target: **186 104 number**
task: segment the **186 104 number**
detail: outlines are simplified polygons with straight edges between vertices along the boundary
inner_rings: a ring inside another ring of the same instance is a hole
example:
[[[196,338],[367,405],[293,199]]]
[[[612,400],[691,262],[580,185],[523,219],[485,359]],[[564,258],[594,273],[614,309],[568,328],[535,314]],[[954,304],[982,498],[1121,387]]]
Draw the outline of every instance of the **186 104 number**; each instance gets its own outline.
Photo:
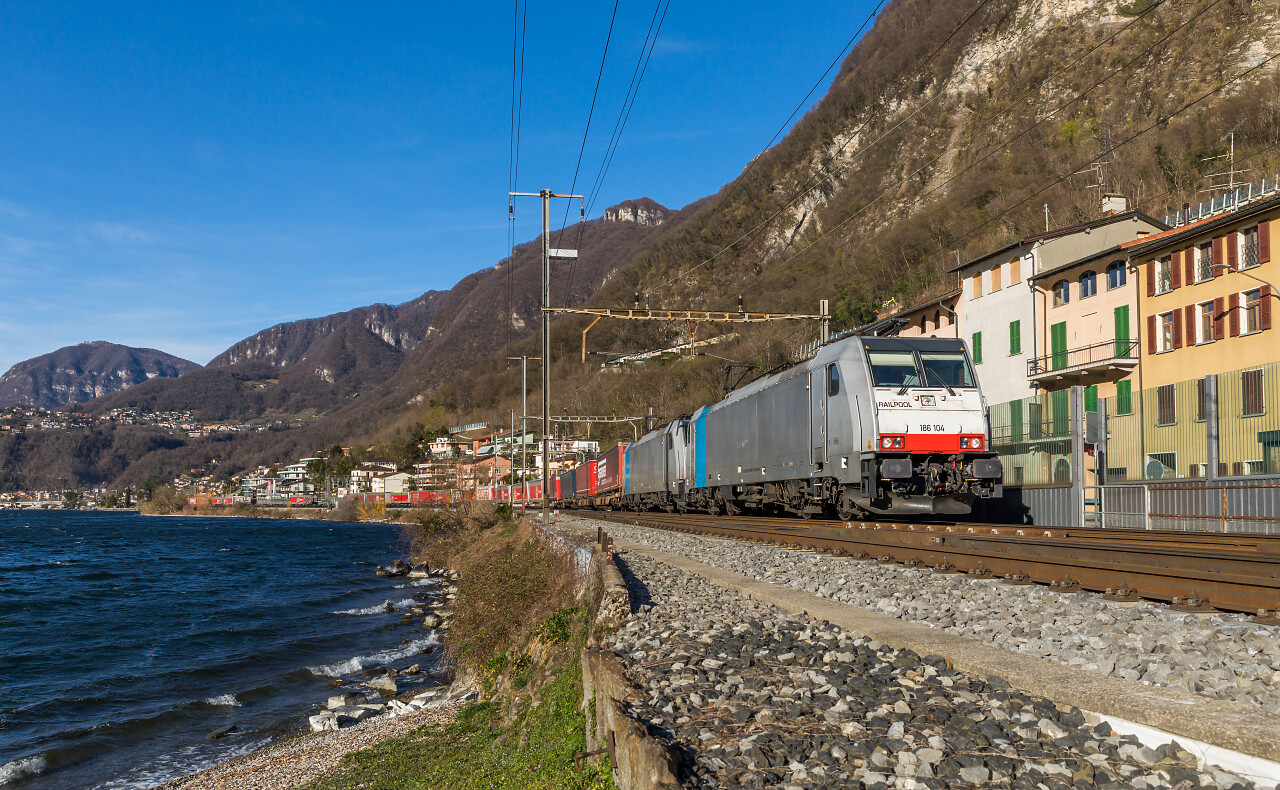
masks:
[[[936,424],[921,424],[919,427],[920,432],[924,433],[925,432],[941,433],[946,432],[946,428],[944,425]]]

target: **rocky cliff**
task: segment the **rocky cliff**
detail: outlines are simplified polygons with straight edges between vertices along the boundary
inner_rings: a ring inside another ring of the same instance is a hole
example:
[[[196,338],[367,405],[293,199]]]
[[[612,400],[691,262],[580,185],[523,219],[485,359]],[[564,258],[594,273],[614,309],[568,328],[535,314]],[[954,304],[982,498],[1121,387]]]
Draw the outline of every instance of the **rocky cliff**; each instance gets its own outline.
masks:
[[[0,406],[20,404],[49,409],[80,403],[121,391],[155,378],[175,378],[200,366],[195,363],[154,349],[129,347],[101,341],[68,346],[55,351],[14,365],[0,379]]]

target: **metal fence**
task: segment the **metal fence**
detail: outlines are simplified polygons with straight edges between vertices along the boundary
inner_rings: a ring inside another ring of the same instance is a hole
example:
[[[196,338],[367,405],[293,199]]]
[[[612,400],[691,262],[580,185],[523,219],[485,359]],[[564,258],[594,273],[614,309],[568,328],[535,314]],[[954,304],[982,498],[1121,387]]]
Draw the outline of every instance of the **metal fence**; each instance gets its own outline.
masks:
[[[990,407],[992,446],[1003,459],[1005,495],[1001,501],[980,502],[974,516],[1004,523],[1280,534],[1280,369],[1280,362],[1258,366],[1100,399],[1081,386]],[[1096,433],[1087,437],[1085,425],[1092,421]]]
[[[1163,220],[1166,225],[1176,226],[1195,221],[1208,216],[1237,208],[1260,198],[1273,196],[1280,188],[1280,174],[1273,177],[1243,185],[1231,191],[1190,207],[1186,212],[1178,211],[1165,216]]]

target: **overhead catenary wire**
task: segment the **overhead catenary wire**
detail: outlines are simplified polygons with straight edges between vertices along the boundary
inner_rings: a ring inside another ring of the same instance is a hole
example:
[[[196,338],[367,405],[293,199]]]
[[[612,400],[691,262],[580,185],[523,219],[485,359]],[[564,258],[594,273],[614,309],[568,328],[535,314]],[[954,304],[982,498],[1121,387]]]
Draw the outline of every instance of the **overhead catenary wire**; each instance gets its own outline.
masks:
[[[593,211],[596,200],[599,198],[603,183],[620,143],[622,134],[639,94],[639,89],[644,77],[672,0],[658,0],[655,9],[656,29],[652,18],[650,25],[651,37],[648,33],[637,60],[637,65],[633,73],[632,82],[624,99],[614,131],[589,194],[587,212]]]
[[[1087,167],[1180,115],[1243,78],[1280,58],[1280,51],[1270,56],[1183,105],[1173,112],[1161,116],[1151,123],[1109,148],[1102,150],[1090,160],[1069,168],[1067,174],[1056,178],[1051,182],[944,244],[924,254],[925,258],[943,252],[994,222],[999,221],[1016,209],[1069,179],[1080,169]],[[797,258],[832,232],[834,228],[780,264],[785,264]],[[746,291],[761,284],[761,280],[742,289]],[[816,259],[808,264],[816,263]]]
[[[1188,26],[1204,13],[1223,1],[1213,0],[1160,39],[1123,64],[1115,68],[1088,88],[1061,103],[1047,114],[1031,125],[993,145],[981,156],[937,185],[921,193],[916,194],[903,210],[909,209],[925,198],[944,188],[1006,147],[1032,131],[1115,76],[1122,73],[1131,65],[1152,52]],[[896,191],[935,164],[944,155],[944,151],[885,189],[855,212],[827,230],[812,242],[779,263],[783,266],[856,218],[885,196]],[[1137,17],[1066,66],[1062,67],[1044,82],[1054,79],[1081,62],[1099,48],[1124,32],[1166,0],[1157,0]],[[1036,85],[1030,87],[1012,101],[1016,103],[1040,87]]]
[[[511,108],[511,127],[509,143],[509,178],[508,193],[516,191],[518,175],[523,96],[524,57],[527,26],[527,0],[514,0],[513,9],[512,91]],[[507,232],[507,248],[509,252],[507,271],[507,314],[504,322],[506,329],[506,345],[511,343],[512,325],[515,319],[513,288],[515,261],[515,245],[514,206],[509,196]]]
[[[587,119],[574,172],[570,193],[574,192],[592,121],[614,28],[619,4],[619,0],[615,0],[603,50]],[[569,275],[566,281],[562,303],[567,304],[574,271],[576,268],[577,258],[571,263]],[[560,243],[567,223],[569,206],[566,202],[565,213],[561,228],[557,236],[557,247]],[[579,229],[579,247],[581,236],[581,223]],[[585,210],[582,217],[585,218]]]
[[[728,244],[718,250],[709,257],[643,292],[646,296],[682,278],[713,261],[722,254],[766,227],[784,211],[819,185],[821,176],[831,175],[821,168],[821,172],[811,177],[797,194],[775,212]],[[981,0],[973,10],[930,54],[904,82],[908,82],[916,77],[937,55],[976,15],[991,0]],[[876,116],[870,112],[867,118],[829,158],[832,162],[853,142],[872,120]],[[859,149],[855,154],[855,158],[872,147],[870,145]],[[884,139],[884,134],[877,141]],[[931,98],[926,104],[935,100]]]

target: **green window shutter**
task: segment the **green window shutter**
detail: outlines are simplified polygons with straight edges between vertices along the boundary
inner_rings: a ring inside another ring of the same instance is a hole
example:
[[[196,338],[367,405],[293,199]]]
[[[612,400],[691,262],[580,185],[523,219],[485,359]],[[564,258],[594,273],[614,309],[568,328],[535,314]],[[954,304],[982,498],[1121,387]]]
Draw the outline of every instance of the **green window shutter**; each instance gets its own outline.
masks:
[[[1063,436],[1067,434],[1070,422],[1068,392],[1067,390],[1061,390],[1051,393],[1052,423],[1052,436]]]
[[[1066,326],[1065,322],[1060,322],[1051,326],[1051,339],[1052,369],[1057,370],[1066,367],[1067,363],[1067,355]]]
[[[1098,389],[1097,385],[1088,385],[1084,391],[1084,404],[1086,412],[1098,412]]]
[[[982,336],[981,332],[975,332],[972,337],[971,350],[974,364],[981,364],[983,360],[982,357]]]
[[[1011,442],[1017,443],[1023,441],[1023,418],[1022,405],[1021,401],[1013,401],[1011,405],[1010,421],[1011,425]]]
[[[1123,415],[1132,414],[1132,395],[1131,388],[1132,382],[1128,380],[1117,382],[1116,407],[1117,413]]]
[[[1130,340],[1129,331],[1129,305],[1124,305],[1114,308],[1114,334],[1116,346],[1116,357],[1125,358],[1130,356],[1129,344]]]
[[[1016,355],[1021,353],[1020,320],[1011,321],[1009,327],[1010,348],[1009,355]]]

